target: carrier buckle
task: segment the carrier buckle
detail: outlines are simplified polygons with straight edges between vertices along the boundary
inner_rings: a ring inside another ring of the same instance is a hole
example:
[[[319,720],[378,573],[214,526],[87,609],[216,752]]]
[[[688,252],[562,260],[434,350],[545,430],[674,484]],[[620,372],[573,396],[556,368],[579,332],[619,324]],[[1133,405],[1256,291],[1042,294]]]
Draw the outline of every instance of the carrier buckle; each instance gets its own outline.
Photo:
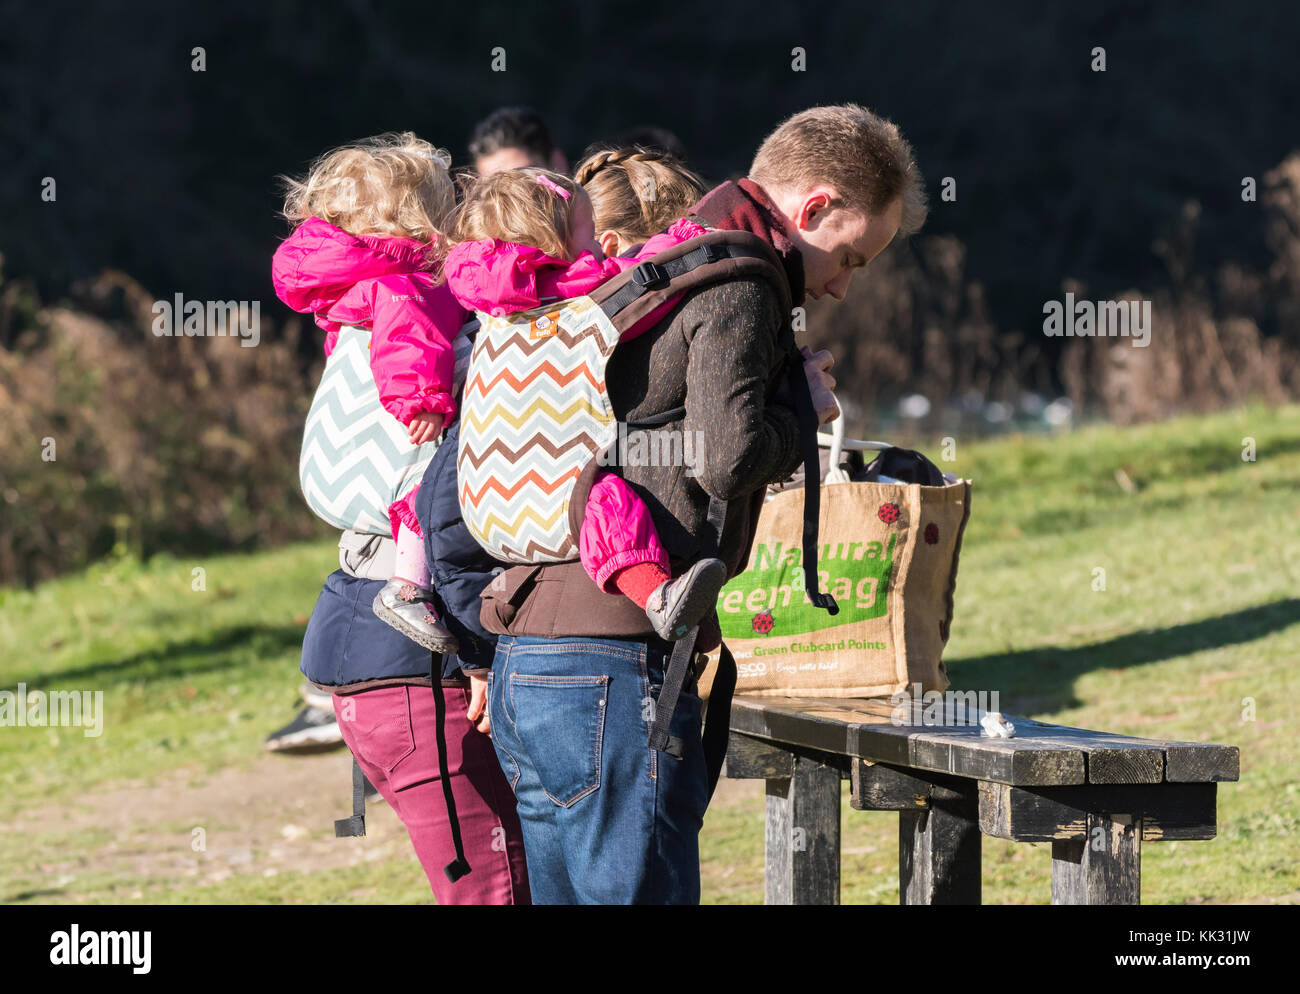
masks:
[[[633,283],[645,290],[653,290],[668,286],[670,282],[670,276],[665,268],[652,262],[643,262],[633,269],[631,278]]]

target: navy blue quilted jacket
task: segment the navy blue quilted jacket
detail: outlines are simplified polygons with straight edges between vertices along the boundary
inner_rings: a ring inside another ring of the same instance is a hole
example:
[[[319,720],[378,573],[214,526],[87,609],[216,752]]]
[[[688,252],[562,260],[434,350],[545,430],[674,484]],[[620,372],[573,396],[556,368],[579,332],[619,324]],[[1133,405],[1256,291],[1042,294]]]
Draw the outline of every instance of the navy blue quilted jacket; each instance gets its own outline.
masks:
[[[457,493],[456,462],[460,422],[456,421],[448,430],[425,474],[415,502],[416,514],[425,534],[426,550],[434,587],[444,607],[443,620],[460,642],[459,662],[462,669],[490,668],[495,651],[496,637],[480,625],[480,593],[504,565],[487,554],[470,534],[462,519]]]

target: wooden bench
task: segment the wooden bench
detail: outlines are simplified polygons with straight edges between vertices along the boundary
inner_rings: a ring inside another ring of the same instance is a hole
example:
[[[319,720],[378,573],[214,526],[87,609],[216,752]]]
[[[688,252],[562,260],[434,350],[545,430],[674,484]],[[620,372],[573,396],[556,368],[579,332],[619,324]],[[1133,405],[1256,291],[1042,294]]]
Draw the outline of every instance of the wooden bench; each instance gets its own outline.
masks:
[[[733,703],[726,777],[766,780],[765,897],[767,904],[839,904],[841,780],[850,779],[852,808],[900,813],[899,878],[901,904],[979,904],[981,900],[981,836],[1052,844],[1052,904],[1139,904],[1142,842],[1212,839],[1216,833],[1216,783],[1239,779],[1239,755],[1236,746],[1151,740],[1047,724],[1011,715],[1016,735],[1009,739],[982,736],[977,712],[952,699],[924,711],[919,701],[899,707],[884,699],[841,700],[737,696]]]

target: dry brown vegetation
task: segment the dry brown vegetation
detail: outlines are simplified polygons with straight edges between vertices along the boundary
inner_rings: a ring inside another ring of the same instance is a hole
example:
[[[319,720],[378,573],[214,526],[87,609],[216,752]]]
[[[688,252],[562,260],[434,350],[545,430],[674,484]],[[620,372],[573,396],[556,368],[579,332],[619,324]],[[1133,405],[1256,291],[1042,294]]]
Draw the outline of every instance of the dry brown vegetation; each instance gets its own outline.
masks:
[[[59,305],[42,305],[26,282],[0,284],[0,554],[0,583],[33,583],[110,553],[146,556],[158,551],[261,547],[324,532],[303,506],[297,480],[297,447],[315,376],[299,358],[300,321],[277,330],[264,323],[258,348],[242,348],[236,338],[157,338],[150,332],[152,295],[125,274],[107,271]],[[1069,396],[1076,417],[1099,417],[1125,424],[1259,400],[1275,402],[1300,396],[1300,152],[1267,174],[1259,192],[1272,262],[1261,271],[1229,263],[1207,277],[1194,268],[1199,208],[1190,202],[1170,235],[1155,244],[1169,272],[1167,284],[1122,295],[1152,301],[1151,345],[1140,349],[1121,339],[1069,339],[1054,353],[1040,330],[1008,331],[997,327],[979,282],[968,278],[966,249],[955,236],[923,236],[883,254],[842,305],[809,312],[810,341],[835,351],[851,431],[870,433],[873,422],[905,393],[923,393],[932,403],[922,433],[950,423],[953,403],[1016,405],[1025,393]],[[1061,289],[1087,294],[1086,285],[1068,280]]]
[[[112,552],[145,556],[164,549],[243,548],[277,543],[319,532],[297,492],[297,450],[312,381],[295,356],[294,331],[254,348],[241,348],[238,338],[157,338],[150,332],[152,296],[123,274],[107,273],[76,293],[77,305],[36,308],[19,285],[0,299],[0,330],[27,319],[29,324],[0,355],[0,511],[0,583],[32,583]]]

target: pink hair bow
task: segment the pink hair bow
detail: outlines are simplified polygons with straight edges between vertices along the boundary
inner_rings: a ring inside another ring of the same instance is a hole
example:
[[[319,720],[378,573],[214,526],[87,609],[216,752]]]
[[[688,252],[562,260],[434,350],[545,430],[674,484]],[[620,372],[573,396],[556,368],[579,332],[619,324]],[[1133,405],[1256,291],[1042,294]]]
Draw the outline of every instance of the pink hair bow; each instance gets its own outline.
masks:
[[[539,174],[535,177],[538,183],[558,195],[567,200],[571,195],[569,191],[565,189],[545,175]]]

